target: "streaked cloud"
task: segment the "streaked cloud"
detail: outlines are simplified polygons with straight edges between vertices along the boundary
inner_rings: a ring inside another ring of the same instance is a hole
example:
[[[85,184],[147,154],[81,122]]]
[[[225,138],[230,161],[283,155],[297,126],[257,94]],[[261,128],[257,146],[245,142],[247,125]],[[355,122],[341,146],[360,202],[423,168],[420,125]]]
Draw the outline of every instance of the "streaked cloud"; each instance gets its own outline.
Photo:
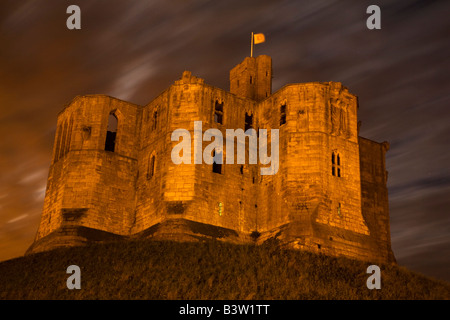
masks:
[[[23,214],[15,218],[8,221],[6,222],[9,223],[14,223],[19,221],[28,217],[28,214]]]

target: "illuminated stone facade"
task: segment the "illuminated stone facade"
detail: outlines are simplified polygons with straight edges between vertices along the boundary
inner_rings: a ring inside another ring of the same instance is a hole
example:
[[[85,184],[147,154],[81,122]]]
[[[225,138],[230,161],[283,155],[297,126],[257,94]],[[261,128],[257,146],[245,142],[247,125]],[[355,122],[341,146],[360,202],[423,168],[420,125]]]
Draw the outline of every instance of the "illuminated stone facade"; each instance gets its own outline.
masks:
[[[272,94],[272,62],[270,57],[264,55],[246,59],[230,71],[230,92],[214,87],[185,71],[180,79],[144,107],[102,95],[78,96],[58,115],[57,128],[42,217],[35,241],[28,252],[47,250],[61,246],[82,244],[87,242],[146,238],[188,241],[215,239],[237,243],[263,243],[270,240],[284,246],[367,260],[395,262],[390,243],[388,193],[386,185],[387,176],[385,159],[388,143],[378,143],[358,136],[358,98],[337,82],[289,84]],[[261,164],[223,164],[219,166],[204,164],[173,164],[171,157],[172,148],[178,143],[171,140],[172,131],[180,128],[187,129],[194,137],[194,121],[201,121],[203,130],[216,127],[225,135],[225,129],[279,129],[279,171],[274,175],[260,175]]]

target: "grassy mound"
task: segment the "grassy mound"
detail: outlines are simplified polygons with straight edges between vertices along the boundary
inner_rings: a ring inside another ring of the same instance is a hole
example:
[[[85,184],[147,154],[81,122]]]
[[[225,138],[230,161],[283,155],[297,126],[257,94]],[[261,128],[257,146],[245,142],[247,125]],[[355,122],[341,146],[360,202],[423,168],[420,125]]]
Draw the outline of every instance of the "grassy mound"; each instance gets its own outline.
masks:
[[[256,299],[260,300],[337,299],[450,299],[450,285],[446,282],[434,280],[397,266],[381,265],[381,290],[369,290],[365,284],[370,275],[365,272],[371,263],[332,257],[294,250],[282,250],[272,245],[253,246],[249,245],[238,245],[216,242],[194,243],[180,243],[168,241],[151,241],[147,240],[90,245],[83,247],[64,248],[18,258],[0,263],[0,299],[190,299]],[[78,265],[81,270],[81,290],[67,290],[66,281],[70,275],[65,271],[69,265]]]

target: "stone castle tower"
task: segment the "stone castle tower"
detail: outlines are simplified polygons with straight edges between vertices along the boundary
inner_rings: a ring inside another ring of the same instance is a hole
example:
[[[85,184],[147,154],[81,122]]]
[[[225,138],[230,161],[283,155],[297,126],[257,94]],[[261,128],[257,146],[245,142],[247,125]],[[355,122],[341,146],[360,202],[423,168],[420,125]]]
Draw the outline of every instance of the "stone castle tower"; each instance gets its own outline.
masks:
[[[102,95],[78,96],[58,114],[57,128],[43,211],[37,235],[28,253],[89,242],[139,238],[167,239],[183,241],[209,239],[218,239],[235,243],[262,243],[266,241],[277,241],[282,245],[338,256],[342,255],[358,259],[395,262],[390,243],[389,214],[385,154],[389,147],[387,142],[379,143],[360,137],[357,118],[358,98],[337,82],[289,84],[272,94],[272,62],[270,56],[262,55],[257,57],[248,57],[230,71],[230,92],[211,86],[187,71],[183,72],[182,77],[148,104],[141,106]],[[261,164],[174,164],[171,158],[172,148],[178,143],[171,140],[172,131],[181,128],[187,129],[194,137],[194,121],[202,121],[202,131],[215,127],[225,135],[225,129],[279,129],[279,171],[273,175],[260,175]]]

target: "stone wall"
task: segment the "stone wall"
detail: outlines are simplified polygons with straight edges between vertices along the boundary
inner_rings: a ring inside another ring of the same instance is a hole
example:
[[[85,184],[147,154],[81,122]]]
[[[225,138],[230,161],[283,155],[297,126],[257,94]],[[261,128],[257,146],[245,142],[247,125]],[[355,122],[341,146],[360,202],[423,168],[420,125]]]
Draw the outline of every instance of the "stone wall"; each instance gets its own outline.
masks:
[[[38,239],[65,225],[79,225],[120,234],[128,234],[134,219],[135,201],[135,187],[137,171],[137,140],[139,127],[138,120],[141,107],[106,96],[96,95],[75,98],[59,115],[52,163],[49,172],[44,208],[39,229],[37,235]],[[105,151],[105,142],[109,116],[112,111],[118,117],[117,137],[114,152]]]
[[[387,182],[388,174],[385,162],[385,155],[389,148],[388,142],[378,143],[373,141],[359,136],[361,179],[362,203],[364,217],[368,224],[372,238],[375,240],[379,251],[384,259],[388,261],[396,261],[391,248],[390,229],[389,208]]]

